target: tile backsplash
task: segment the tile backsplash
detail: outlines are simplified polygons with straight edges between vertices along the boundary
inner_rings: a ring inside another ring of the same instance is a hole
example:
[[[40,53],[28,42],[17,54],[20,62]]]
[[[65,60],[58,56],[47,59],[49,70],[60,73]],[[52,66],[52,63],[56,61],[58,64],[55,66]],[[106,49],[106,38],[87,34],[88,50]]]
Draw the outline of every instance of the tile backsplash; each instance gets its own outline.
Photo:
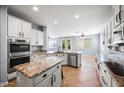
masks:
[[[31,52],[42,51],[43,50],[43,46],[31,46]]]

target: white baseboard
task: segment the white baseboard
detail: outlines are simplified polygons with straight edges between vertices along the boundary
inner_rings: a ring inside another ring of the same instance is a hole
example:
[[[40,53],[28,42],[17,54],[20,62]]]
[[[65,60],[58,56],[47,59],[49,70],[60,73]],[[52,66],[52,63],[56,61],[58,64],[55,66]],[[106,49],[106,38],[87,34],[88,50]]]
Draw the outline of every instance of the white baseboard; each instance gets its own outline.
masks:
[[[17,74],[17,72],[13,72],[9,74],[8,75],[8,80],[10,80],[14,78],[16,78]]]
[[[4,87],[8,85],[8,81],[2,83],[0,83],[0,87]]]

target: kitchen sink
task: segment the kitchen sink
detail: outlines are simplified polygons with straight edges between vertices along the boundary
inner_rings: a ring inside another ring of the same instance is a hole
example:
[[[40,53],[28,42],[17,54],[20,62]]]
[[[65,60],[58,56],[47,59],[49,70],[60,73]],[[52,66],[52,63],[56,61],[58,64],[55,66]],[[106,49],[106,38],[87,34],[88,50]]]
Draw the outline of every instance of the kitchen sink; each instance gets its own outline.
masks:
[[[115,75],[124,76],[124,65],[118,64],[120,63],[112,62],[106,62],[104,63],[108,66],[106,67],[110,67],[109,68]]]

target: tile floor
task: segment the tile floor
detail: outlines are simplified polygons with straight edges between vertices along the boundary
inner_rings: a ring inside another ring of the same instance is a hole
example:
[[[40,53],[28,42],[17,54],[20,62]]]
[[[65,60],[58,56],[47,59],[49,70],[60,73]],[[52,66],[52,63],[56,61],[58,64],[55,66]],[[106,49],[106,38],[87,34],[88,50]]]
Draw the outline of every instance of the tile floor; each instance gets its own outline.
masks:
[[[63,66],[62,70],[63,69],[64,78],[62,83],[62,87],[100,87],[100,85],[99,78],[97,74],[96,65],[95,58],[90,56],[82,56],[82,66],[80,68],[76,68],[67,66]],[[15,87],[16,85],[16,80],[12,80],[14,81],[10,81],[7,87]]]

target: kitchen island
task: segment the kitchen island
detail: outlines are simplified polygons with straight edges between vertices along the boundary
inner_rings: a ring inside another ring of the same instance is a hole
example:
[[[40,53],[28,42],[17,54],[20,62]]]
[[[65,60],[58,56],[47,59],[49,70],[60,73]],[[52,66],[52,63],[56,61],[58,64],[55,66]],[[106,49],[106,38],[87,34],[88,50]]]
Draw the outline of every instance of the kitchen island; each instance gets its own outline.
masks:
[[[64,58],[57,57],[51,56],[53,57],[47,57],[43,60],[41,60],[37,62],[31,62],[19,65],[14,68],[17,70],[17,81],[16,86],[19,87],[54,87],[61,86],[62,77],[61,64],[64,60]]]

